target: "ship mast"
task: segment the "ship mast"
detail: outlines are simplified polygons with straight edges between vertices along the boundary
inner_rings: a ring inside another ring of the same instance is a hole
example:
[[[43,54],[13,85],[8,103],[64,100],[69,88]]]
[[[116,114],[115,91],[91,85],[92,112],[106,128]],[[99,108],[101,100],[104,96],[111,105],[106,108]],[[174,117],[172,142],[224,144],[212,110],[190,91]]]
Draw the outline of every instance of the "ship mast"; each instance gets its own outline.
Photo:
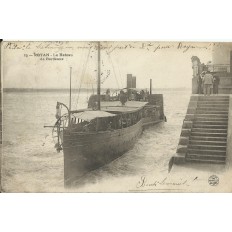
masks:
[[[71,90],[72,86],[71,88],[72,74],[72,67],[70,67],[70,86],[69,101],[69,108],[68,112],[69,120],[69,124],[70,126],[71,118],[71,112],[70,114],[71,110]]]
[[[152,79],[150,79],[150,95],[152,95]]]
[[[98,110],[101,110],[101,105],[100,98],[101,98],[100,94],[101,74],[101,69],[100,58],[101,60],[100,54],[101,56],[100,51],[100,41],[98,41],[98,72],[97,87],[97,100],[98,104],[97,106]]]
[[[72,67],[70,67],[70,88],[69,101],[69,111],[71,111],[71,86],[72,82],[71,84],[72,78],[71,80],[72,76]]]

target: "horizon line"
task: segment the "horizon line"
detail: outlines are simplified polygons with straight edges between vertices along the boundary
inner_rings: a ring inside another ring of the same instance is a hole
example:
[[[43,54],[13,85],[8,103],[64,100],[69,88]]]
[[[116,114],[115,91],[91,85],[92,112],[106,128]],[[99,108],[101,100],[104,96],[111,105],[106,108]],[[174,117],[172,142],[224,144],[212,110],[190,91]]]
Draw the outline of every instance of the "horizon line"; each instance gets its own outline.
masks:
[[[1,89],[5,90],[3,89],[7,89],[24,90],[69,90],[69,88],[30,88],[24,87],[20,88],[16,87],[4,87]],[[158,87],[156,88],[151,88],[154,89],[191,89],[191,87]],[[126,87],[124,88],[118,88],[108,87],[104,87],[100,89],[126,89]],[[80,88],[83,89],[89,89],[87,90],[98,89],[96,88]],[[72,88],[72,90],[79,90],[79,88]],[[137,89],[147,89],[145,88],[134,88]]]

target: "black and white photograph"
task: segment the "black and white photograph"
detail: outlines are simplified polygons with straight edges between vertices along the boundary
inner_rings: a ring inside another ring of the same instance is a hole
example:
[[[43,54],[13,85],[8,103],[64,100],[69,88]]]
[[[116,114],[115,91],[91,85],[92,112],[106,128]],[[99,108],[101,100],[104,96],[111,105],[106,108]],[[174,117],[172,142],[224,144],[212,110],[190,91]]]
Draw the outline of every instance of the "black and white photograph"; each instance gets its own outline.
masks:
[[[230,31],[231,13],[231,4],[229,0],[214,1],[154,0],[133,1],[79,0],[55,1],[1,0],[0,27],[0,224],[1,231],[39,232],[44,231],[116,231],[160,231],[211,231],[228,231],[231,226],[230,216],[232,184],[231,180],[232,174],[232,39]]]
[[[2,137],[1,192],[209,192],[232,192],[232,186],[230,182],[232,163],[232,43],[220,42],[144,41],[1,41],[2,97]]]

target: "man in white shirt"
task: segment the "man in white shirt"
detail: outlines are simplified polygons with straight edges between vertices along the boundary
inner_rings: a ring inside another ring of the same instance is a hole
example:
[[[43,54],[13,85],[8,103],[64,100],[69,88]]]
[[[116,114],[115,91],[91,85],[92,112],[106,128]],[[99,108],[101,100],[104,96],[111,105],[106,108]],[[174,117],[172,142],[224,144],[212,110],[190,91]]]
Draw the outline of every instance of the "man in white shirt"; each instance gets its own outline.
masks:
[[[207,71],[202,80],[202,81],[204,88],[204,95],[207,96],[205,95],[209,96],[210,94],[210,90],[213,85],[213,76],[209,73],[211,72]]]

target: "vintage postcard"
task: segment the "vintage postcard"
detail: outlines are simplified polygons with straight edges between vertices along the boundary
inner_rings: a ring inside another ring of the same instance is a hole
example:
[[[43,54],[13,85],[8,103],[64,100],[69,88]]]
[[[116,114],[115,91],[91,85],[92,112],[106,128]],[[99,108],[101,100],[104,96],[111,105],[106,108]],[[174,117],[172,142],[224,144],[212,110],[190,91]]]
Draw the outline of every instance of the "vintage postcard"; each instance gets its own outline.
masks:
[[[1,192],[232,192],[232,43],[214,42],[104,41],[60,41],[1,41]]]

